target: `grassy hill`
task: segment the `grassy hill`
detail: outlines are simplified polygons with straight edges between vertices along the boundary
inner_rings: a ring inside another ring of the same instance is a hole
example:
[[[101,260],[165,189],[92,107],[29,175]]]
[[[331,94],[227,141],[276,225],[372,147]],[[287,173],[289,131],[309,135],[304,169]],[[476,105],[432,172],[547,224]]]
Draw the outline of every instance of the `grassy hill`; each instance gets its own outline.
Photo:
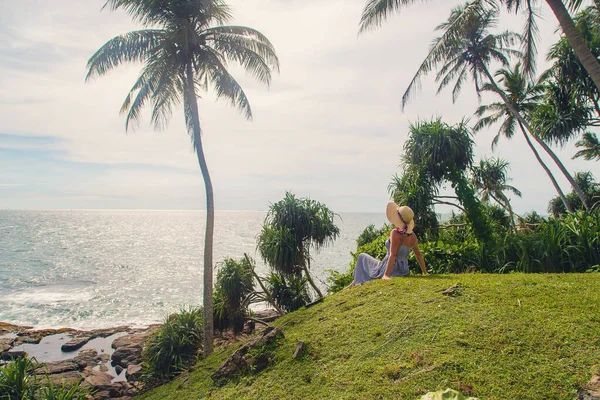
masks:
[[[465,274],[401,278],[388,281],[376,281],[327,297],[323,303],[289,314],[273,324],[282,328],[285,336],[275,351],[277,362],[258,374],[249,373],[220,387],[213,384],[210,375],[236,348],[219,349],[193,371],[168,384],[144,394],[142,399],[314,399],[414,399],[427,392],[449,387],[482,399],[574,399],[577,391],[600,369],[600,274],[512,274],[506,275]],[[299,340],[306,342],[307,348],[303,356],[295,360],[291,357]],[[443,295],[442,291],[457,283],[461,283],[454,296]]]

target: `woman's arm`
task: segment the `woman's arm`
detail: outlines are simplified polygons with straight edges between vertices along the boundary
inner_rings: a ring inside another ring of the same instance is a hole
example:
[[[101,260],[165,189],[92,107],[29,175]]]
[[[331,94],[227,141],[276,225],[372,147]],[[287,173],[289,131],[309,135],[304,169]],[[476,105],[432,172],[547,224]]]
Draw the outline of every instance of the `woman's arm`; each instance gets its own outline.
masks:
[[[390,253],[384,274],[382,277],[383,280],[389,280],[391,276],[396,258],[398,249],[401,243],[400,233],[399,233],[394,230],[390,233]]]
[[[427,271],[422,254],[418,246],[418,242],[413,246],[413,250],[415,254],[417,260],[419,264],[423,274],[426,275],[428,274]]]

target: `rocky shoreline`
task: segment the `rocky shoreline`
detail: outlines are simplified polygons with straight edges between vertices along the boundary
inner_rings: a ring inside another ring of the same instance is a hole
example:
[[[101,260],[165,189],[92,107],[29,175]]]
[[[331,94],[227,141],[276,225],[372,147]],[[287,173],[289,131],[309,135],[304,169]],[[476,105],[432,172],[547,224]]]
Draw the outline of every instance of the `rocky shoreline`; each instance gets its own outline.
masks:
[[[65,328],[36,330],[31,327],[0,322],[0,359],[4,361],[23,356],[35,357],[37,361],[43,365],[42,369],[54,384],[72,384],[80,381],[95,390],[94,399],[129,399],[140,390],[141,354],[145,340],[161,325],[152,325],[145,328],[132,328],[125,326],[87,331]]]
[[[5,361],[24,356],[35,357],[38,362],[44,365],[43,370],[55,384],[71,384],[79,381],[95,390],[94,400],[111,399],[127,400],[144,389],[140,378],[142,367],[141,354],[147,338],[162,325],[150,325],[144,328],[133,328],[126,326],[86,331],[67,328],[37,330],[30,326],[20,326],[0,321],[0,360]],[[248,326],[244,333],[235,337],[226,331],[214,340],[216,347],[243,340],[254,330],[254,326]],[[254,313],[257,319],[267,322],[272,321],[280,315],[273,310],[265,310]]]

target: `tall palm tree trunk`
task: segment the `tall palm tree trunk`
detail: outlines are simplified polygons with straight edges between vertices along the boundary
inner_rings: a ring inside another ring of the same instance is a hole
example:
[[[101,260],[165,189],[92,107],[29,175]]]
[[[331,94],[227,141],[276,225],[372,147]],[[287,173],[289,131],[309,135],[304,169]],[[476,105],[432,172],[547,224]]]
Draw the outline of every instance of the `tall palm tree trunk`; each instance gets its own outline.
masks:
[[[587,197],[578,184],[574,180],[564,165],[548,145],[542,140],[535,135],[532,135],[537,142],[550,156],[554,161],[561,171],[567,178],[571,184],[577,195],[581,200],[586,210],[589,211],[590,209]]]
[[[571,185],[588,211],[589,207],[587,204],[587,199],[583,192],[572,176],[560,161],[558,158],[545,143],[535,135],[531,134],[541,146],[547,151]],[[505,93],[500,89],[486,67],[482,64],[482,68],[490,83],[494,86],[496,93],[498,93],[510,112],[518,121],[522,129],[525,127],[529,133],[531,131],[530,126],[520,113],[507,98]],[[556,184],[555,187],[564,203],[566,199]],[[530,146],[538,158],[537,152],[530,144]],[[571,207],[567,204],[564,204],[568,211]],[[525,131],[524,134],[529,144],[529,140]],[[553,183],[555,182],[553,175],[552,177]],[[548,168],[543,165],[544,169]],[[538,159],[541,163],[540,158]]]
[[[502,207],[509,213],[510,219],[511,227],[514,232],[517,230],[515,222],[514,213],[510,204],[509,200],[507,199],[503,201],[497,198],[492,194],[490,192],[490,196],[493,199]]]
[[[567,9],[561,0],[546,0],[546,2],[550,7],[555,15],[566,37],[568,42],[599,90],[600,90],[600,64],[587,45],[581,36],[581,35],[574,23]]]
[[[538,161],[549,177],[558,194],[566,208],[568,212],[572,213],[573,210],[570,204],[567,200],[566,197],[557,182],[552,173],[543,161],[539,155],[533,144],[529,138],[523,125],[519,120],[519,125],[527,143]]]
[[[195,148],[199,164],[204,180],[206,192],[207,211],[205,237],[203,279],[203,305],[204,313],[203,352],[205,357],[209,355],[213,352],[213,336],[214,332],[213,315],[213,266],[212,268],[213,252],[214,218],[214,201],[212,184],[202,146],[200,125],[192,65],[188,63],[186,71],[187,99],[190,103],[189,108],[191,112],[191,122],[193,126],[193,135]]]

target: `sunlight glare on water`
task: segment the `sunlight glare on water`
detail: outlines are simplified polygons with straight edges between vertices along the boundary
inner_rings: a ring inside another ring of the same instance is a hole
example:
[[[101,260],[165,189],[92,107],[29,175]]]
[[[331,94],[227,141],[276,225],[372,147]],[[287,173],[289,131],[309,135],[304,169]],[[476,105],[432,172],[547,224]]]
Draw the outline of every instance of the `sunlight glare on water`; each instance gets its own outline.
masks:
[[[123,325],[140,326],[162,321],[167,314],[190,305],[200,305],[202,301],[202,275],[205,215],[204,211],[146,211],[78,210],[74,211],[0,211],[0,321],[43,327],[68,327],[87,329]],[[257,273],[264,276],[268,270],[256,252],[256,240],[266,213],[255,211],[217,211],[215,216],[214,261],[216,265],[226,257],[241,258],[245,252],[257,260]],[[351,258],[350,252],[356,250],[356,238],[371,222],[380,228],[386,217],[382,214],[348,213],[335,220],[342,233],[333,245],[313,255],[312,269],[315,280],[324,289],[325,269],[346,271]]]

